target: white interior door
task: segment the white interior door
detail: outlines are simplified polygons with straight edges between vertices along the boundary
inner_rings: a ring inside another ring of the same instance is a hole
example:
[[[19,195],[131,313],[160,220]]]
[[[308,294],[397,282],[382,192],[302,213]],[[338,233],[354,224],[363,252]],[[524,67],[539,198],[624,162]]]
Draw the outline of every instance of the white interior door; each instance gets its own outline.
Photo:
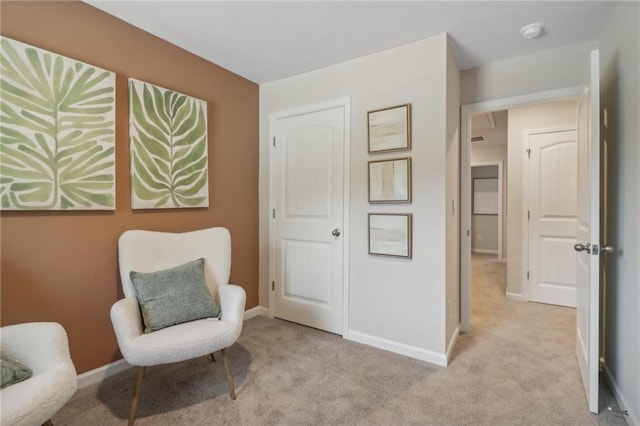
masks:
[[[576,308],[577,322],[576,354],[590,412],[598,413],[599,328],[600,230],[600,152],[599,89],[599,51],[592,51],[585,85],[578,104],[578,189],[576,250],[578,254],[577,259],[577,304]]]
[[[529,275],[528,288],[530,301],[573,307],[576,306],[576,253],[573,249],[576,239],[577,179],[577,134],[575,130],[549,132],[528,134],[528,152],[526,164],[528,168],[528,210],[527,219],[529,227],[528,241]]]
[[[273,212],[274,230],[274,281],[272,286],[275,316],[284,319],[342,335],[343,269],[344,236],[343,232],[345,117],[345,107],[337,107],[279,119],[275,121],[274,172],[275,207]]]

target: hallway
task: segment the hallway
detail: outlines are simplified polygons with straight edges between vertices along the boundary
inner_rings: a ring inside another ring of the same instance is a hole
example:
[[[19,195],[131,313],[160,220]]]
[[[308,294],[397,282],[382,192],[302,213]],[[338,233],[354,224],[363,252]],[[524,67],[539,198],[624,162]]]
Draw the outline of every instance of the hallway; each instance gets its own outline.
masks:
[[[461,336],[458,347],[462,352],[451,364],[465,360],[464,346],[473,346],[474,358],[478,357],[478,351],[484,352],[487,365],[481,368],[497,368],[495,381],[505,381],[513,384],[513,392],[526,394],[515,399],[526,405],[538,405],[552,411],[559,411],[568,414],[576,410],[583,413],[576,418],[581,418],[587,409],[586,400],[579,375],[575,354],[575,309],[544,304],[515,302],[506,298],[506,263],[497,262],[492,255],[472,254],[472,332]],[[608,406],[618,408],[611,393],[601,377],[600,396],[600,415],[590,415],[595,424],[626,424],[621,414],[607,410]],[[575,424],[570,417],[566,417],[565,424]],[[550,393],[557,395],[557,399],[548,399]],[[541,418],[548,415],[541,413]],[[503,382],[499,387],[505,387]]]

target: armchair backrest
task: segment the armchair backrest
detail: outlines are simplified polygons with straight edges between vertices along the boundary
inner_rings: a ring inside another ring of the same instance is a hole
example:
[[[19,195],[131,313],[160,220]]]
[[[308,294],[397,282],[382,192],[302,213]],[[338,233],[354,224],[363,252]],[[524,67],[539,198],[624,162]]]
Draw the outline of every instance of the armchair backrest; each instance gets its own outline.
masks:
[[[205,258],[205,275],[211,295],[216,296],[218,286],[228,284],[231,264],[231,239],[229,231],[221,226],[200,230],[182,233],[174,233],[140,230],[132,230],[126,231],[120,236],[118,244],[120,274],[125,297],[136,297],[136,293],[130,278],[130,271],[143,272],[151,272],[174,267],[199,258]]]

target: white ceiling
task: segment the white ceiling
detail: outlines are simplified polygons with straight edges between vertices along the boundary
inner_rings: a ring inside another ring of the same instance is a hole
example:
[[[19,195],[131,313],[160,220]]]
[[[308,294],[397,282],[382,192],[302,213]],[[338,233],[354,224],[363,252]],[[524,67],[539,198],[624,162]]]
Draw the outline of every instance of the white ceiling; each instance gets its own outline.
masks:
[[[499,60],[573,44],[596,41],[604,21],[613,5],[612,1],[423,1],[401,2],[362,1],[348,2],[302,1],[273,2],[269,1],[168,1],[148,0],[126,1],[84,0],[90,4],[121,19],[257,83],[269,82],[446,32],[450,34],[454,44],[454,52],[460,69],[468,69]],[[546,30],[538,40],[525,40],[518,32],[526,24],[538,21],[545,23]]]
[[[472,137],[483,136],[486,140],[477,142],[472,142],[472,149],[493,146],[506,146],[508,139],[508,129],[507,125],[508,119],[508,114],[507,110],[502,110],[486,113],[481,113],[472,115]]]

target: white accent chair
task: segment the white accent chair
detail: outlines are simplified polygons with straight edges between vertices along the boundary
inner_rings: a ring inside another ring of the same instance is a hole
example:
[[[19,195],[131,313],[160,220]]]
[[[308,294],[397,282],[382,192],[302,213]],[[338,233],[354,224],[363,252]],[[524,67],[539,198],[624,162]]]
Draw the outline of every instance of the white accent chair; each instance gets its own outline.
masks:
[[[1,327],[0,332],[0,351],[3,356],[31,369],[33,375],[24,381],[10,385],[0,391],[1,408],[0,425],[21,425],[38,426],[45,423],[51,424],[50,418],[67,403],[77,389],[77,376],[75,368],[70,357],[67,334],[60,324],[52,322],[34,322]]]
[[[125,298],[118,301],[111,307],[111,319],[121,352],[127,362],[138,367],[136,381],[129,416],[129,426],[135,421],[138,398],[144,375],[145,367],[187,360],[211,354],[212,360],[214,351],[221,351],[231,398],[236,397],[226,349],[236,342],[242,330],[246,294],[243,288],[229,283],[231,260],[231,236],[226,228],[218,227],[182,233],[173,233],[138,230],[124,231],[119,240],[119,263],[121,279]],[[215,321],[204,319],[175,325],[146,334],[135,290],[130,278],[130,272],[152,272],[177,266],[199,258],[205,258],[205,277],[209,290],[222,312],[221,319]]]

